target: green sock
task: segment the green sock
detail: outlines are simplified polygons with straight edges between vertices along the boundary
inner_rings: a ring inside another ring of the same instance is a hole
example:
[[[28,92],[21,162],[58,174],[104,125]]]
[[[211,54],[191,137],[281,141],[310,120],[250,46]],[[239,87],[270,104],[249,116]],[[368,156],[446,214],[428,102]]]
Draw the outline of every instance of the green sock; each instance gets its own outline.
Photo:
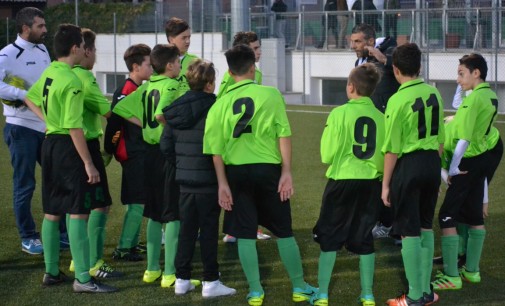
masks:
[[[290,237],[288,238],[281,238],[277,239],[277,244],[281,259],[287,271],[289,276],[292,283],[293,288],[305,289],[305,282],[303,276],[303,271],[301,258],[299,248],[296,241],[294,237]]]
[[[256,246],[256,239],[243,239],[239,238],[237,242],[238,246],[238,253],[242,268],[246,276],[249,286],[249,291],[263,292],[263,289],[260,283],[259,267],[258,260],[258,256]]]
[[[459,240],[458,255],[462,255],[466,254],[468,238],[469,238],[468,229],[469,231],[469,226],[466,224],[458,223],[456,227],[459,236]]]
[[[70,218],[68,231],[70,244],[71,254],[74,261],[75,271],[75,278],[79,280],[79,282],[84,283],[88,282],[91,278],[89,272],[90,266],[89,253],[89,243],[87,229],[87,224],[86,220],[82,219],[78,219]]]
[[[144,205],[138,204],[130,204],[126,206],[127,208],[126,212],[124,216],[123,225],[121,233],[118,247],[122,249],[129,249],[135,246],[137,243],[133,244],[136,240],[138,243],[138,232],[140,228],[142,222]]]
[[[422,286],[422,290],[427,293],[431,293],[431,273],[433,268],[434,246],[434,234],[432,230],[428,231],[421,231],[421,248],[422,246],[421,255],[421,264]]]
[[[459,239],[459,235],[448,235],[446,236],[442,236],[441,241],[442,239],[442,252],[444,267],[444,273],[449,276],[454,277],[459,276],[459,273],[457,263],[457,258]]]
[[[375,258],[375,253],[364,255],[360,255],[360,259],[359,266],[360,271],[361,293],[361,297],[369,296],[373,296],[373,282],[374,278]]]
[[[468,232],[468,244],[467,249],[466,270],[469,272],[479,272],[479,265],[486,233],[486,229],[474,229],[470,228]]]
[[[319,293],[328,294],[330,281],[331,281],[331,277],[336,258],[336,251],[326,252],[321,251],[319,256],[318,273],[318,277]]]
[[[46,272],[53,276],[59,276],[59,258],[60,248],[59,221],[51,221],[44,217],[42,225],[41,236],[44,248],[44,259]]]
[[[153,219],[148,219],[147,228],[147,270],[152,271],[156,271],[160,270],[160,263],[161,241],[162,233],[161,235],[162,227],[162,223],[151,220]]]
[[[402,239],[402,250],[401,250],[404,266],[405,272],[409,287],[408,297],[414,300],[417,300],[422,297],[423,293],[421,283],[421,258],[418,256],[421,252],[421,241],[420,237],[410,237]]]
[[[167,275],[175,274],[176,270],[175,269],[175,259],[177,251],[178,243],[178,239],[180,227],[180,221],[172,221],[166,224],[165,233],[165,265],[164,274]]]
[[[107,219],[107,214],[101,211],[95,210],[91,210],[91,212],[88,221],[88,233],[90,248],[89,246],[90,254],[90,267],[94,267],[98,260],[103,258],[103,253],[104,244],[105,236],[105,226]]]

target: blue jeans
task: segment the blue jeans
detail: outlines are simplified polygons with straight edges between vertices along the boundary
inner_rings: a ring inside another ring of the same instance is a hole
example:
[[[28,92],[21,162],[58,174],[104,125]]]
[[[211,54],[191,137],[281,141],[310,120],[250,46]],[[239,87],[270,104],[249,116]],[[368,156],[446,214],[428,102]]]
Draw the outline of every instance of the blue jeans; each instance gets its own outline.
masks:
[[[31,211],[31,202],[35,186],[35,170],[36,162],[40,163],[42,143],[45,137],[44,133],[39,132],[25,127],[6,123],[4,130],[4,139],[9,149],[11,157],[11,163],[13,167],[13,200],[14,212],[17,226],[21,239],[34,239],[39,238],[39,233],[36,232],[36,228]]]

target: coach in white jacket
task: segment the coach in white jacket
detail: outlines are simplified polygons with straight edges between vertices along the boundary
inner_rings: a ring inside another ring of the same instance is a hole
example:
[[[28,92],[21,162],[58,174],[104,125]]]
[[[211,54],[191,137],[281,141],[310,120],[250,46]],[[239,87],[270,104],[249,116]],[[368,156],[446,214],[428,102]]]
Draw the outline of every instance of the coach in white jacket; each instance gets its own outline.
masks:
[[[7,46],[0,51],[0,97],[2,101],[6,124],[4,130],[4,139],[9,149],[13,168],[13,202],[16,223],[22,242],[22,251],[31,254],[43,254],[43,248],[31,212],[31,202],[35,185],[35,170],[36,162],[40,162],[41,145],[44,139],[45,123],[24,105],[24,101],[27,91],[36,81],[51,61],[47,50],[43,43],[47,33],[43,11],[33,7],[27,7],[20,10],[16,16],[16,24],[18,36],[15,42]]]

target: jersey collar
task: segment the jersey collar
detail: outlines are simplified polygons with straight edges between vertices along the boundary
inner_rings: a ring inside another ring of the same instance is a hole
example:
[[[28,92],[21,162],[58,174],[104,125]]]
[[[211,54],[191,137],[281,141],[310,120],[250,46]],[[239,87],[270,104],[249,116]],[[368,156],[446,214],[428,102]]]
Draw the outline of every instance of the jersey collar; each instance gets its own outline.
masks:
[[[401,85],[398,90],[399,91],[409,87],[415,86],[421,84],[425,82],[423,80],[419,78],[414,80],[408,81],[402,84]]]
[[[475,90],[483,89],[487,88],[490,89],[490,87],[489,83],[485,82],[479,84],[472,90],[476,91]]]
[[[18,35],[16,40],[15,43],[17,45],[22,48],[26,49],[30,49],[37,48],[41,49],[42,48],[39,46],[43,44],[35,44],[28,41],[27,41]]]
[[[246,86],[252,84],[254,84],[254,80],[243,80],[239,82],[232,85],[228,88],[227,93],[228,93],[240,87]]]
[[[369,104],[373,105],[373,103],[370,97],[359,97],[361,98],[353,99],[349,100],[348,103],[351,104]]]

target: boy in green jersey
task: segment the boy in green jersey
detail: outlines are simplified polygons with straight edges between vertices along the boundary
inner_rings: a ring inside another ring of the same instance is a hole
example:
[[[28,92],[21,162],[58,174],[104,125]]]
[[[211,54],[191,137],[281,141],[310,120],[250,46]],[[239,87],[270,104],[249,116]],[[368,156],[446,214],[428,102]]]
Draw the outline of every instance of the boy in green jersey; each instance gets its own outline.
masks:
[[[435,290],[458,289],[462,288],[462,278],[473,283],[480,282],[479,264],[486,232],[484,227],[483,204],[483,196],[484,188],[476,188],[475,186],[484,186],[489,167],[490,154],[488,140],[496,117],[498,105],[498,99],[495,93],[490,89],[490,85],[485,82],[487,74],[487,64],[484,58],[479,54],[474,53],[462,57],[459,61],[457,82],[465,90],[473,90],[471,94],[466,97],[454,116],[452,142],[456,143],[450,164],[448,180],[450,184],[439,212],[439,221],[442,232],[442,254],[444,265],[444,272],[437,273],[436,280],[432,283]],[[458,271],[457,262],[459,239],[456,228],[457,223],[464,223],[470,226],[468,233],[466,266]]]
[[[167,22],[165,26],[165,31],[168,43],[173,44],[178,48],[180,53],[180,57],[181,69],[177,78],[180,84],[178,89],[176,98],[181,96],[185,93],[190,89],[186,76],[186,73],[189,66],[195,59],[199,58],[195,55],[188,53],[188,50],[190,46],[191,30],[188,23],[182,19],[175,17],[171,17]]]
[[[384,205],[392,207],[394,217],[392,234],[402,238],[402,256],[409,289],[408,293],[386,301],[389,306],[422,305],[435,302],[439,299],[430,288],[434,243],[432,224],[440,183],[440,155],[444,140],[444,133],[442,99],[437,89],[425,83],[419,77],[421,65],[421,52],[416,44],[410,43],[396,48],[392,55],[394,75],[400,84],[399,91],[388,100],[385,115],[385,141],[381,151],[385,154],[384,167],[384,177],[382,187],[382,198]]]
[[[321,154],[322,162],[330,165],[325,175],[329,180],[324,191],[319,219],[314,228],[314,239],[320,244],[319,271],[318,275],[319,291],[311,299],[311,305],[328,305],[328,289],[337,251],[344,246],[350,251],[360,255],[360,267],[361,287],[360,302],[365,306],[374,306],[373,281],[375,257],[372,230],[376,223],[381,207],[380,197],[381,189],[380,177],[382,176],[384,158],[380,150],[384,141],[384,116],[374,105],[370,97],[380,79],[380,72],[374,64],[368,63],[355,67],[350,73],[346,89],[349,100],[346,104],[335,109],[329,115],[321,140]]]
[[[251,31],[247,32],[240,31],[234,36],[234,40],[232,46],[236,46],[242,44],[249,46],[254,51],[255,55],[255,62],[258,63],[260,59],[261,55],[261,44],[259,39],[256,33]],[[234,84],[235,82],[228,71],[226,71],[221,82],[217,96],[217,100],[224,95],[227,91],[228,87]],[[255,66],[255,73],[254,80],[256,84],[262,85],[262,72]]]
[[[163,124],[156,119],[163,119],[162,109],[172,103],[176,98],[179,84],[177,80],[181,67],[178,48],[174,45],[156,45],[151,52],[151,63],[156,74],[134,92],[120,101],[114,108],[113,112],[130,121],[142,127],[143,138],[146,143],[146,149],[144,166],[145,178],[144,182],[146,199],[144,211],[144,217],[148,218],[147,231],[147,269],[144,274],[143,281],[147,283],[151,283],[162,277],[161,286],[165,288],[173,287],[176,279],[174,261],[177,249],[179,228],[179,212],[178,207],[179,187],[175,182],[175,168],[174,161],[163,156],[159,146],[160,139],[163,129]],[[161,239],[162,227],[166,223],[165,236],[165,267],[163,275],[160,266]],[[137,103],[140,99],[142,104]]]
[[[225,54],[231,75],[236,83],[229,88],[226,94],[211,107],[206,121],[203,152],[207,154],[212,154],[218,181],[218,196],[220,206],[224,208],[228,216],[225,220],[223,231],[238,238],[238,248],[239,258],[250,288],[247,297],[249,305],[263,305],[264,293],[260,280],[256,242],[257,228],[260,223],[278,237],[277,243],[281,259],[287,269],[293,288],[292,300],[296,302],[308,301],[315,290],[304,281],[299,248],[293,236],[290,205],[289,200],[293,193],[291,170],[291,131],[286,112],[284,99],[278,90],[272,87],[258,85],[254,83],[255,65],[254,51],[248,46],[238,45],[229,50]]]
[[[105,234],[105,227],[110,207],[112,200],[109,191],[107,176],[104,163],[101,155],[99,137],[103,136],[102,123],[102,117],[110,118],[110,103],[102,94],[91,71],[96,61],[96,48],[95,46],[96,34],[89,29],[83,29],[82,33],[84,41],[84,56],[78,64],[74,66],[72,70],[81,81],[83,88],[84,101],[83,120],[83,128],[89,151],[91,155],[93,162],[100,174],[100,182],[96,184],[92,185],[91,196],[91,212],[88,221],[88,234],[90,246],[90,274],[95,277],[105,278],[122,276],[122,273],[118,272],[104,262],[103,257]],[[73,271],[73,261],[72,261],[70,270]]]
[[[64,214],[70,214],[68,229],[71,253],[75,263],[75,279],[73,285],[74,292],[103,293],[117,291],[112,287],[97,283],[90,275],[89,245],[86,221],[90,214],[92,185],[100,183],[100,174],[95,165],[87,146],[83,129],[83,116],[84,98],[82,82],[70,69],[84,57],[84,44],[80,27],[68,24],[61,24],[54,38],[54,49],[57,60],[50,65],[28,92],[26,103],[38,116],[46,121],[47,131],[42,150],[43,206],[45,215],[42,228],[42,236],[45,246],[44,258],[46,266],[46,273],[43,279],[43,286],[55,285],[63,282],[66,278],[59,270],[59,221]]]
[[[139,243],[139,235],[143,219],[145,197],[143,188],[144,182],[144,165],[145,144],[142,137],[142,128],[113,113],[107,121],[107,125],[104,137],[104,149],[110,154],[114,154],[115,158],[121,165],[122,170],[121,187],[121,200],[126,209],[123,221],[123,225],[118,246],[114,251],[112,257],[117,260],[137,261],[144,260],[140,253],[146,253],[146,246]],[[129,76],[121,86],[117,88],[113,95],[111,107],[114,108],[118,102],[136,90],[143,82],[148,80],[153,72],[150,60],[151,48],[144,44],[136,44],[129,47],[124,54],[125,63],[129,71]],[[138,105],[142,102],[137,100]]]

